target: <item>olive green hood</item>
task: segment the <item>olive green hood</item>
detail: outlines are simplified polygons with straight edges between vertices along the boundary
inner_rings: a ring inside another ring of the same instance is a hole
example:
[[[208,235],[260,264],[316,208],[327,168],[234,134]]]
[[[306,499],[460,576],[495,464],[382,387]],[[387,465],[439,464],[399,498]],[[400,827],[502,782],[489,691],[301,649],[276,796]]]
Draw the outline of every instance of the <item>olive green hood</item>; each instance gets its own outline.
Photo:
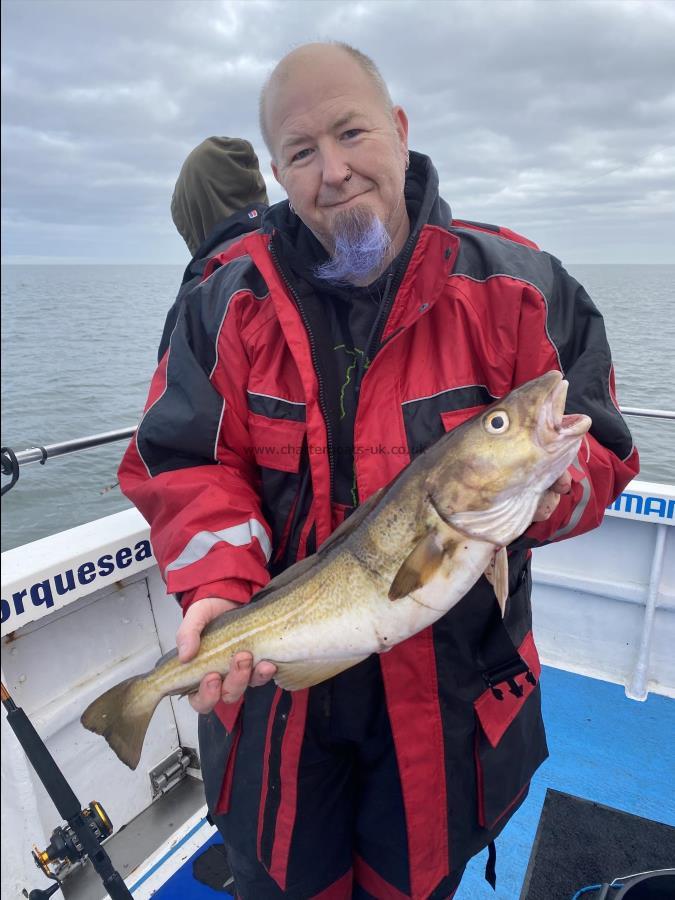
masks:
[[[182,167],[176,183],[171,203],[172,217],[177,229],[193,255],[214,227],[238,210],[255,203],[268,204],[265,181],[260,171],[258,159],[251,144],[244,139],[224,137],[209,137],[190,152]]]

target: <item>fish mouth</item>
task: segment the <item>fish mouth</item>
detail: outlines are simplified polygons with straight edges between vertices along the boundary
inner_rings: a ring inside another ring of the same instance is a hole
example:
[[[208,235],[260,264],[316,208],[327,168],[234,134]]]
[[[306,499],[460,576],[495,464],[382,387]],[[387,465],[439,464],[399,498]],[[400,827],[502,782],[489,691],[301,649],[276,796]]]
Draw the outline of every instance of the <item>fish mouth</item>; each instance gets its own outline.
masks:
[[[561,444],[566,444],[570,441],[581,438],[591,427],[591,419],[587,415],[575,413],[566,415],[564,411],[569,383],[561,377],[552,389],[542,404],[535,430],[536,437],[541,446],[549,452],[559,449]]]

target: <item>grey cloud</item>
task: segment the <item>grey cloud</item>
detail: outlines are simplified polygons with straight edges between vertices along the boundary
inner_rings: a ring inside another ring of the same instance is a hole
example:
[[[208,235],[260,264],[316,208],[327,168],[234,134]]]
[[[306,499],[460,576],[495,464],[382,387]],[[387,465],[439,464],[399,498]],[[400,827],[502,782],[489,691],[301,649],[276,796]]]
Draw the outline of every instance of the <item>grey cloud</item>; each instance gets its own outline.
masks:
[[[246,136],[258,149],[273,200],[280,199],[257,128],[257,97],[265,76],[288,48],[308,40],[343,39],[372,55],[411,121],[411,146],[431,155],[439,171],[443,191],[457,215],[516,227],[572,261],[625,259],[628,247],[638,260],[670,261],[675,234],[675,91],[675,5],[669,2],[429,2],[232,2],[144,0],[79,1],[7,0],[3,5],[3,223],[5,256],[26,256],[34,252],[36,237],[57,256],[83,256],[110,261],[184,261],[185,248],[172,230],[168,205],[177,173],[188,151],[210,133]]]

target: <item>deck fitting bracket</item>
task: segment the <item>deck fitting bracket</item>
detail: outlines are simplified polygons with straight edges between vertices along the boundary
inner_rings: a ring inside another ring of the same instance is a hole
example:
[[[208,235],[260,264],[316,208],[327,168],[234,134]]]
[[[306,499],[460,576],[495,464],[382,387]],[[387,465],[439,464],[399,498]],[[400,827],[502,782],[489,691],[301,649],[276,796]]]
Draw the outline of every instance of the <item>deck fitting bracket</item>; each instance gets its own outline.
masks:
[[[149,773],[152,791],[153,800],[167,793],[179,784],[186,777],[188,768],[200,768],[196,751],[190,748],[179,747],[153,768]]]

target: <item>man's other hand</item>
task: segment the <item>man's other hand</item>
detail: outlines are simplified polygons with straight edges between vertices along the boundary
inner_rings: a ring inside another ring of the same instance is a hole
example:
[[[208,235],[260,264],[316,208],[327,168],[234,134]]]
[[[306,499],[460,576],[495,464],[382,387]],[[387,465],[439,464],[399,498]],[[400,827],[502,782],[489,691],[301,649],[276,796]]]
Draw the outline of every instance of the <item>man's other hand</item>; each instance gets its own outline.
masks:
[[[218,673],[213,672],[204,676],[196,693],[190,696],[189,702],[196,711],[203,714],[211,712],[219,700],[231,703],[239,700],[248,686],[259,686],[268,682],[276,672],[276,667],[268,662],[261,662],[253,669],[251,653],[239,652],[233,658],[230,670],[223,680]],[[222,613],[237,608],[240,604],[221,598],[208,597],[195,602],[187,611],[176,636],[179,660],[184,663],[192,659],[198,653],[201,634],[206,625]]]
[[[569,471],[565,471],[550,487],[542,496],[538,504],[533,518],[533,522],[539,522],[547,520],[556,509],[560,501],[561,495],[569,493],[572,485],[572,480]]]

